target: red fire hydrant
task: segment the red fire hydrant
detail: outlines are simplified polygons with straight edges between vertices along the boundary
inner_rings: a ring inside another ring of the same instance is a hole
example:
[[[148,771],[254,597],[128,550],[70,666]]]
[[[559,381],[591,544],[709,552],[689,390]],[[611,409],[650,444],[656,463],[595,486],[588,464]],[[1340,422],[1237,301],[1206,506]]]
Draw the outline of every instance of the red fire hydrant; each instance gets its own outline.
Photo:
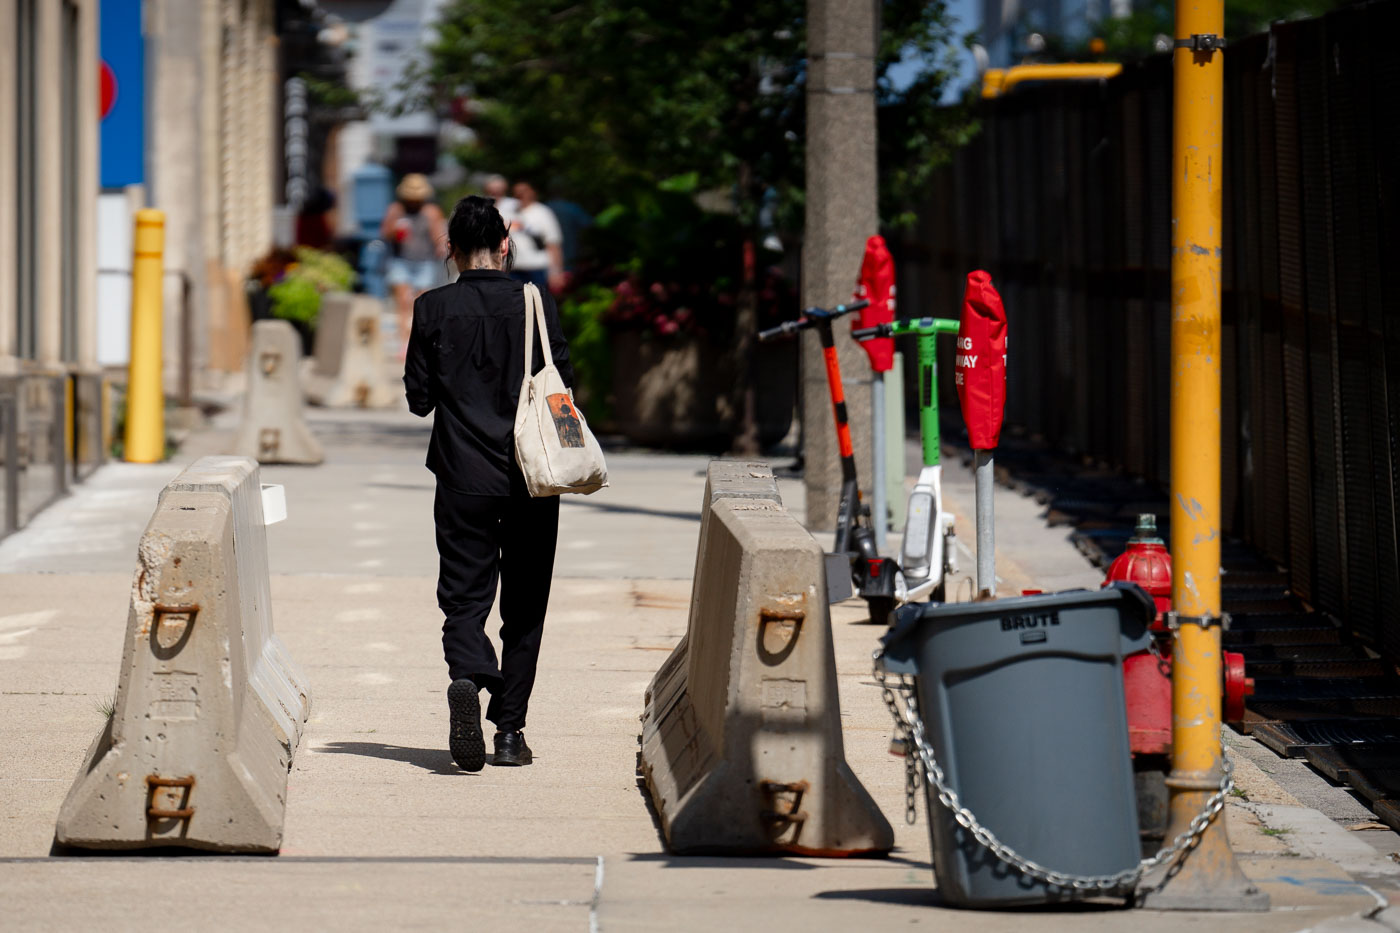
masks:
[[[1155,515],[1143,513],[1125,551],[1110,566],[1104,585],[1117,581],[1137,583],[1155,600],[1157,615],[1151,627],[1154,634],[1154,650],[1130,656],[1123,663],[1131,745],[1134,755],[1168,755],[1171,747],[1171,681],[1172,638],[1164,615],[1171,610],[1172,560],[1163,540],[1157,536]],[[1242,654],[1225,651],[1223,655],[1223,716],[1226,721],[1237,722],[1243,718],[1245,698],[1254,692],[1254,681],[1246,676]]]
[[[1170,555],[1163,540],[1157,536],[1155,514],[1140,514],[1134,537],[1129,540],[1126,550],[1111,564],[1104,585],[1119,581],[1136,583],[1153,598],[1158,613],[1151,628],[1155,632],[1167,632],[1164,615],[1171,607],[1172,565]]]

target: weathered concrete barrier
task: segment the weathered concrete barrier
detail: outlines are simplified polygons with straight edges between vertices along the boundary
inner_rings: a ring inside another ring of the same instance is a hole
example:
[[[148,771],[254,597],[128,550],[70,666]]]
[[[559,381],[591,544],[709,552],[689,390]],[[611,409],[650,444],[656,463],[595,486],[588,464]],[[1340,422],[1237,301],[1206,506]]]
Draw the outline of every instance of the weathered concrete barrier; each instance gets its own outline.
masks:
[[[307,397],[314,404],[326,407],[381,408],[393,404],[397,396],[385,378],[382,339],[380,327],[381,303],[371,296],[342,293],[329,293],[323,297],[316,333],[312,367],[307,382]]]
[[[323,450],[305,422],[303,408],[303,391],[299,375],[301,350],[300,338],[290,323],[282,320],[262,320],[253,325],[252,345],[247,364],[247,381],[243,418],[233,449],[234,454],[255,459],[261,463],[284,463],[317,464],[324,460]]]
[[[687,634],[653,679],[645,698],[641,757],[644,775],[670,849],[678,853],[714,852],[843,855],[884,852],[894,846],[891,826],[845,762],[822,549],[783,507],[770,469],[763,463],[715,461],[709,468]]]
[[[243,457],[207,457],[195,463],[167,486],[140,542],[113,715],[91,746],[57,818],[56,841],[62,845],[104,849],[173,846],[236,852],[276,851],[281,844],[288,771],[310,708],[306,681],[273,632],[265,533],[257,463]]]

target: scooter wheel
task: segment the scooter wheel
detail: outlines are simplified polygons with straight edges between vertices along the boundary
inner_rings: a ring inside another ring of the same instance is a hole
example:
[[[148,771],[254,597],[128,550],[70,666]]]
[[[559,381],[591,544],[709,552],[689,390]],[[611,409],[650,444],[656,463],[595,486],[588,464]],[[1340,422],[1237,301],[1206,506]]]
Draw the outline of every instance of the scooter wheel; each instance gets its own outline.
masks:
[[[866,601],[870,612],[870,623],[893,625],[893,614],[896,608],[896,599],[888,597],[867,597]]]

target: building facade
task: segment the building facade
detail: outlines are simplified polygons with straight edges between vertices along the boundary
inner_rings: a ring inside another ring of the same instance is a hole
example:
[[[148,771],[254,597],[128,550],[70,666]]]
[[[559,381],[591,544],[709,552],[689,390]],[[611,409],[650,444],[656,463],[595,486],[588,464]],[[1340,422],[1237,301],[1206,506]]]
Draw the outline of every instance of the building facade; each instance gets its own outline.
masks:
[[[282,157],[277,25],[279,6],[306,6],[299,0],[0,0],[0,140],[0,269],[0,536],[15,530],[101,462],[111,429],[120,422],[121,405],[106,406],[105,380],[122,383],[129,354],[132,213],[145,206],[160,209],[166,216],[163,351],[166,396],[179,399],[243,365],[250,326],[244,283],[252,264],[272,246],[275,193]],[[111,159],[101,152],[105,134]]]
[[[247,347],[249,320],[243,284],[251,265],[273,245],[274,186],[281,159],[277,74],[276,2],[265,0],[104,0],[104,6],[123,3],[144,9],[147,88],[145,205],[166,212],[165,338],[167,391],[241,369]]]

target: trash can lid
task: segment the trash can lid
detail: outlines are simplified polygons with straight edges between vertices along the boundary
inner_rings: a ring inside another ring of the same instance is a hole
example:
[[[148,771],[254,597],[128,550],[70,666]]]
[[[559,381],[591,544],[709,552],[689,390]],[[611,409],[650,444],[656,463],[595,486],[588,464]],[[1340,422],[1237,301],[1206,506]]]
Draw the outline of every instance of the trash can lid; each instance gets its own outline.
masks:
[[[1150,637],[1148,628],[1157,613],[1152,597],[1136,583],[1117,581],[1100,590],[1076,589],[1056,593],[1004,598],[968,603],[914,603],[900,608],[895,614],[895,624],[881,640],[885,648],[886,657],[892,660],[911,659],[915,655],[916,631],[932,629],[940,632],[959,626],[976,624],[1012,616],[1034,616],[1038,614],[1111,605],[1118,609],[1121,621],[1124,654],[1145,648]]]

